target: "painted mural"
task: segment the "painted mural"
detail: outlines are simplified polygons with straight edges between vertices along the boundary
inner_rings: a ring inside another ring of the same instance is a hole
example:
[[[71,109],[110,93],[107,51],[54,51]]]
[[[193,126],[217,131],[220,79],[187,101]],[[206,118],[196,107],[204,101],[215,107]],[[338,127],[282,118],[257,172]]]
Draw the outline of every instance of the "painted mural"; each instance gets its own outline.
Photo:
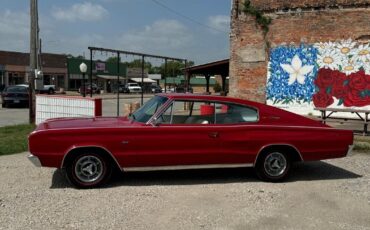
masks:
[[[281,46],[271,49],[268,71],[266,94],[268,104],[285,108],[304,107],[313,109],[313,107],[340,107],[362,108],[370,109],[370,44],[360,44],[351,40],[344,40],[339,42],[334,42],[318,43],[310,45],[303,44],[299,46]]]

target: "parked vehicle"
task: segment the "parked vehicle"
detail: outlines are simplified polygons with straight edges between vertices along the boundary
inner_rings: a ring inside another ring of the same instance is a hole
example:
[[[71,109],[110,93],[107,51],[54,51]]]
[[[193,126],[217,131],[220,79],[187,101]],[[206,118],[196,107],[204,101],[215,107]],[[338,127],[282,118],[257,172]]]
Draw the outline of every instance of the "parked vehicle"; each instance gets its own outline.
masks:
[[[276,182],[284,180],[291,170],[293,163],[343,157],[350,153],[353,145],[353,132],[334,128],[314,120],[273,107],[250,101],[227,97],[189,94],[157,94],[129,117],[110,117],[51,119],[40,124],[29,136],[29,159],[37,166],[53,167],[65,169],[67,177],[75,186],[83,188],[97,187],[107,182],[114,168],[127,171],[155,170],[224,167],[253,167],[261,180]]]
[[[150,88],[152,93],[161,93],[162,92],[162,88],[158,85],[151,85]]]
[[[188,92],[189,93],[193,93],[193,88],[191,87],[190,86],[186,92],[186,90],[184,86],[175,86],[177,87],[173,87],[167,88],[166,92],[169,93],[184,93]],[[162,92],[165,92],[165,90],[163,87]]]
[[[136,83],[127,83],[127,86],[126,84],[128,91],[128,93],[140,93],[142,92],[142,88]]]
[[[36,91],[41,94],[45,93],[50,94],[54,94],[55,92],[55,85],[44,85],[43,89],[41,90]]]
[[[125,84],[119,84],[118,87],[119,92],[122,93],[128,93],[128,89],[127,89]],[[117,84],[114,88],[113,92],[116,93],[117,93]]]
[[[2,102],[2,108],[6,108],[10,106],[19,106],[28,107],[29,105],[29,89],[28,85],[14,85],[12,86],[5,87],[5,88],[1,94]]]
[[[100,89],[99,85],[98,87],[95,83],[92,83],[92,88],[91,86],[88,82],[87,85],[86,83],[84,88],[84,85],[81,86],[78,90],[79,93],[82,94],[83,94],[85,88],[85,90],[85,94],[90,94],[92,89],[92,93],[95,94],[99,94],[101,89]]]

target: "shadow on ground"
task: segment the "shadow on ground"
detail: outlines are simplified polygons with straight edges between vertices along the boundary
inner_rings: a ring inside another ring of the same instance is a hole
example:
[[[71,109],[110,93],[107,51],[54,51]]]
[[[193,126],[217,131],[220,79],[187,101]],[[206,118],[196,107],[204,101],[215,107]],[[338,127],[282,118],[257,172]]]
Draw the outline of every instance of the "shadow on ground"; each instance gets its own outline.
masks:
[[[233,183],[248,182],[259,182],[259,181],[254,172],[254,168],[236,168],[234,169],[210,169],[188,170],[163,171],[141,172],[114,173],[111,181],[105,187],[107,188],[119,186],[141,186],[164,185],[181,185]],[[292,172],[287,182],[300,181],[328,180],[349,179],[354,179],[362,176],[325,162],[318,161],[318,162],[299,163],[294,165]],[[51,188],[62,188],[71,187],[61,170],[56,170],[53,175]]]

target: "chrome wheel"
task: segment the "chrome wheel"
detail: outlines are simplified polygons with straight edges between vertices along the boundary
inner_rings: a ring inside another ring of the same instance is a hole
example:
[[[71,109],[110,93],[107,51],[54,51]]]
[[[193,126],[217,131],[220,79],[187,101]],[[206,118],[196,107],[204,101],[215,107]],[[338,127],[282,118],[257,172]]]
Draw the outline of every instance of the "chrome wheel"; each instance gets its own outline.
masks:
[[[266,156],[264,163],[264,167],[265,171],[269,176],[274,177],[278,177],[285,173],[285,172],[287,168],[287,160],[284,154],[283,154],[279,152],[274,152]]]
[[[76,176],[81,182],[88,183],[94,182],[100,179],[103,174],[104,166],[103,167],[103,162],[98,157],[91,155],[87,155],[80,158],[79,158],[75,164],[74,171]]]

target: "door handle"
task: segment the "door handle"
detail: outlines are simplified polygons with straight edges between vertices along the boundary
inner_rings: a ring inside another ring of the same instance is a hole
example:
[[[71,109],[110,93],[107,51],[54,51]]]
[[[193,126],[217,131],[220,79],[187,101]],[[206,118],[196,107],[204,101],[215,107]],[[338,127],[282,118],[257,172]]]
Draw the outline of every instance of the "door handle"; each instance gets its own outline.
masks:
[[[219,133],[217,132],[211,132],[207,135],[210,136],[208,137],[215,138],[219,137]]]

